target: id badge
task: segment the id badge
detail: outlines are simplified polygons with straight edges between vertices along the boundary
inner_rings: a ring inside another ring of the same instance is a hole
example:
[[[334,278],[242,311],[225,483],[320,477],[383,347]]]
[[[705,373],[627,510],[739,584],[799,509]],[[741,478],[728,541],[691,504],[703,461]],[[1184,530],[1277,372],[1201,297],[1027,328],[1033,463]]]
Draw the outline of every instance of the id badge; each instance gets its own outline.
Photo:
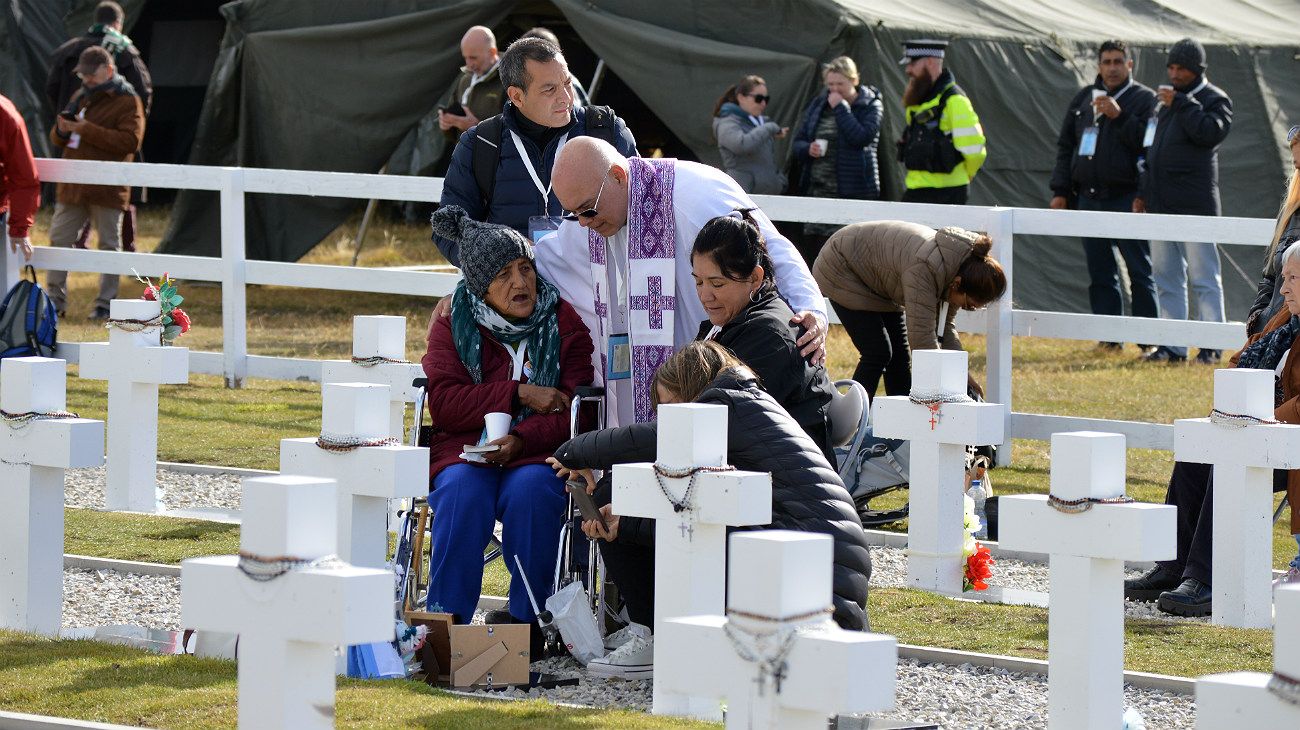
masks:
[[[1095,126],[1085,129],[1079,142],[1078,155],[1082,157],[1091,157],[1095,155],[1098,136],[1098,128]]]
[[[529,225],[529,239],[535,245],[544,237],[559,229],[562,218],[555,216],[531,216],[528,221]]]
[[[1153,117],[1154,118],[1149,119],[1145,131],[1142,144],[1143,147],[1149,147],[1153,144],[1157,126],[1157,119]]]
[[[630,378],[631,364],[631,346],[629,334],[624,333],[609,336],[608,371],[605,378],[610,381]]]

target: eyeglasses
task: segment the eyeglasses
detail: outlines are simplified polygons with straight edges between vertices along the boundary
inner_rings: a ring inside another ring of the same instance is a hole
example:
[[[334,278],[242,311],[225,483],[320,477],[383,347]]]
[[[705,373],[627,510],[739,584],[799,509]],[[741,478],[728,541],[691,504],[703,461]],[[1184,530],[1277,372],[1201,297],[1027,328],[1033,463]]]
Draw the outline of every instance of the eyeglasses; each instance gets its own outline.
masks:
[[[1295,125],[1297,126],[1292,126],[1288,132],[1286,137],[1288,145],[1292,144],[1300,133],[1300,125]]]
[[[749,96],[757,103],[763,104],[768,102],[771,98],[770,95],[754,94],[748,94],[745,96]]]
[[[574,213],[566,211],[562,216],[563,220],[574,221],[581,219],[591,219],[598,215],[597,207],[605,185],[609,178],[608,172],[598,189],[598,193],[591,207],[580,212]]]

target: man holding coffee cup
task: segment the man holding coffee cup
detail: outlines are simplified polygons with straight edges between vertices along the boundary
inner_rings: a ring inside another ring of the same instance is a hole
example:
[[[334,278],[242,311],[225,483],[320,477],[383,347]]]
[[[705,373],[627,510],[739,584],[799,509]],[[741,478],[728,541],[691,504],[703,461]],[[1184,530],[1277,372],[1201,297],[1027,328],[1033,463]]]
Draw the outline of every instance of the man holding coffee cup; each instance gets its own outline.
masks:
[[[1051,181],[1051,208],[1127,212],[1131,210],[1139,182],[1138,161],[1143,152],[1141,134],[1157,101],[1154,91],[1132,79],[1133,63],[1122,40],[1106,40],[1098,49],[1099,74],[1094,82],[1077,93],[1069,105],[1058,138],[1057,159]],[[1090,276],[1089,299],[1093,314],[1123,315],[1120,278],[1114,248],[1123,256],[1129,274],[1133,316],[1156,317],[1158,313],[1149,244],[1146,240],[1103,238],[1083,238],[1083,246]],[[1102,342],[1103,348],[1119,350],[1122,343]]]
[[[1166,67],[1170,84],[1158,87],[1156,108],[1144,128],[1141,141],[1146,150],[1140,195],[1133,203],[1133,212],[1220,216],[1217,149],[1230,133],[1233,112],[1231,99],[1205,77],[1206,51],[1195,39],[1185,38],[1171,46]],[[1225,322],[1219,255],[1216,244],[1169,241],[1151,241],[1154,280],[1158,290],[1160,314],[1163,318],[1188,319],[1188,280],[1197,305],[1198,320]],[[1186,362],[1187,348],[1162,345],[1143,357],[1154,362]],[[1218,364],[1222,354],[1217,350],[1201,349],[1195,359],[1202,364]]]

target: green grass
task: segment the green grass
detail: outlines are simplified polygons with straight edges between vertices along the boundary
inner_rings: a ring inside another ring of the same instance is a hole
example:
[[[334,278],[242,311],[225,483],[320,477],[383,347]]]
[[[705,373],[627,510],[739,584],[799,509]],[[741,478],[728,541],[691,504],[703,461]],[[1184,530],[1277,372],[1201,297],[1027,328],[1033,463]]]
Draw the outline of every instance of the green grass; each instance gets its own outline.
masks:
[[[123,560],[175,564],[186,558],[237,553],[239,548],[239,525],[165,517],[105,512],[83,509],[66,509],[65,514],[65,553]]]
[[[234,662],[190,657],[160,656],[139,650],[87,641],[57,641],[0,630],[0,709],[20,712],[167,729],[234,728],[236,723],[236,671]],[[373,681],[339,679],[336,706],[338,728],[445,728],[459,730],[523,730],[533,728],[706,728],[718,725],[660,717],[632,711],[572,709],[540,701],[504,702],[457,697],[415,682],[401,680]]]

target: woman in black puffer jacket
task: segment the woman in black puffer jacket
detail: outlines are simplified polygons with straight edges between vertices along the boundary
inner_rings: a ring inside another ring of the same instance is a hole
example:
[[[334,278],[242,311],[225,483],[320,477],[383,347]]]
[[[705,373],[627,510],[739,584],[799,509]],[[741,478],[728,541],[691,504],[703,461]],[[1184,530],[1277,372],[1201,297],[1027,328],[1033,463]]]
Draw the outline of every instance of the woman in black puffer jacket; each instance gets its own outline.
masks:
[[[655,378],[655,391],[661,402],[695,402],[728,406],[728,462],[737,469],[772,473],[773,522],[765,528],[824,533],[834,538],[833,598],[834,618],[843,629],[869,630],[866,608],[871,561],[865,535],[851,498],[838,475],[806,432],[756,383],[754,375],[722,346],[710,341],[691,342],[662,365]],[[653,626],[653,520],[610,515],[608,485],[596,491],[612,541],[600,542],[608,571],[624,597],[633,622]],[[610,469],[614,464],[655,461],[656,423],[645,423],[582,434],[559,447],[554,460],[567,469]],[[601,534],[595,521],[584,524],[584,531],[594,537]]]

